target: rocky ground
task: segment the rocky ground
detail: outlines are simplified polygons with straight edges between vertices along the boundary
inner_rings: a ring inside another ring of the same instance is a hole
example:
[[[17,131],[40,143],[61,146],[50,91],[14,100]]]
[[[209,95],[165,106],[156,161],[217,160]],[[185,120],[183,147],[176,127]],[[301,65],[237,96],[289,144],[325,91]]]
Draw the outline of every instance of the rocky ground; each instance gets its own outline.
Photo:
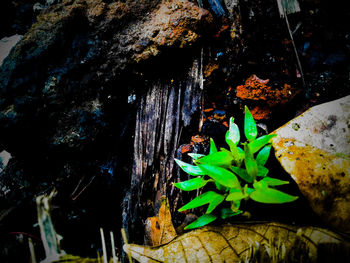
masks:
[[[0,70],[0,155],[5,157],[5,151],[11,154],[11,159],[0,170],[0,238],[2,262],[25,262],[29,256],[27,237],[31,235],[39,258],[44,258],[36,216],[35,196],[57,189],[58,195],[53,201],[53,217],[57,232],[63,236],[62,247],[71,254],[94,257],[100,248],[99,227],[114,231],[118,241],[121,226],[128,229],[130,241],[143,243],[143,224],[147,217],[155,215],[161,195],[166,193],[173,205],[172,212],[175,226],[181,225],[185,217],[175,211],[190,197],[171,188],[171,182],[184,177],[176,167],[172,159],[190,151],[203,152],[207,150],[208,137],[212,137],[222,147],[229,117],[234,116],[241,128],[244,105],[248,105],[258,123],[260,135],[271,132],[312,106],[349,95],[350,85],[350,32],[346,22],[350,12],[331,1],[300,1],[300,12],[288,14],[289,32],[285,18],[281,18],[275,1],[219,1],[198,1],[176,0],[167,1],[133,0],[117,1],[103,0],[17,1],[5,2],[1,8],[2,16],[0,38],[18,35],[23,36],[2,63]],[[253,206],[253,220],[278,220],[288,223],[324,225],[293,182],[287,190],[302,196],[297,202],[277,210],[272,206]],[[268,164],[273,174],[285,179],[289,176],[274,158]],[[116,251],[121,255],[121,240]]]

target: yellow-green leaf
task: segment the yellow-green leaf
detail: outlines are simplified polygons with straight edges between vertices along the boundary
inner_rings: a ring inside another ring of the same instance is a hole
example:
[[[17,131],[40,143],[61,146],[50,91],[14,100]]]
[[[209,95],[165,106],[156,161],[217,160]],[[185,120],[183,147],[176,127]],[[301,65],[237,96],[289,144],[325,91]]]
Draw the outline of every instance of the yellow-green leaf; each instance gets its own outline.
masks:
[[[245,144],[244,147],[245,154],[245,158],[244,160],[247,172],[252,178],[254,180],[258,173],[258,167],[256,162],[250,149],[250,148],[249,144]]]
[[[236,212],[233,211],[229,208],[224,208],[222,209],[221,210],[221,218],[224,219],[237,215],[241,214],[244,211],[239,210]]]
[[[230,193],[226,198],[227,201],[235,201],[240,200],[246,197],[242,192],[243,191],[235,189],[232,191],[230,191]]]
[[[265,147],[260,150],[256,157],[256,162],[257,160],[258,165],[264,166],[266,163],[268,159],[270,153],[271,147],[271,145],[266,145]]]
[[[247,106],[245,106],[244,126],[244,130],[245,136],[249,141],[254,141],[257,136],[257,127],[254,119],[252,115]]]
[[[203,154],[193,153],[188,153],[188,154],[192,159],[196,160],[206,155]]]
[[[210,214],[204,214],[196,220],[184,228],[185,230],[198,228],[206,225],[216,220],[217,218],[217,216]]]
[[[181,212],[190,209],[196,208],[210,203],[219,196],[223,196],[213,191],[209,191],[207,192],[202,194],[198,196],[182,207],[177,211]]]
[[[216,153],[217,152],[217,148],[213,139],[211,137],[210,139],[210,145],[209,154]]]
[[[252,153],[253,154],[257,152],[265,145],[270,142],[270,140],[274,137],[278,135],[274,134],[268,134],[270,135],[265,135],[260,137],[253,141],[249,143],[249,146]]]
[[[232,166],[230,168],[233,172],[244,180],[249,183],[252,183],[253,182],[253,178],[250,176],[246,170],[238,167]]]
[[[208,209],[207,208],[206,214],[210,214],[218,205],[224,201],[225,197],[226,196],[221,195],[217,194],[219,195],[215,195],[212,200],[209,204]]]
[[[182,170],[183,170],[187,173],[194,176],[201,175],[205,175],[205,173],[197,166],[193,166],[195,165],[188,164],[182,161],[175,158],[175,162],[179,165]]]
[[[276,186],[288,184],[290,183],[287,181],[277,179],[269,177],[265,177],[261,180],[265,182],[270,186]]]
[[[182,190],[186,191],[190,191],[201,188],[202,187],[206,185],[209,180],[204,180],[203,178],[199,177],[185,181],[176,183],[174,183],[174,186]]]
[[[229,167],[234,159],[231,153],[227,151],[218,151],[220,152],[216,152],[203,157],[195,161],[197,165],[198,164],[204,164],[216,166]]]
[[[260,188],[250,194],[250,198],[255,201],[257,202],[275,204],[280,204],[295,201],[299,197],[290,195],[275,189],[269,188]]]
[[[262,177],[268,176],[267,175],[269,171],[266,167],[258,165],[258,171],[257,176]]]
[[[207,175],[213,179],[220,184],[227,187],[241,189],[240,184],[238,179],[233,173],[229,171],[224,168],[219,167],[205,164],[201,165],[199,165],[200,169],[202,169],[205,173]]]

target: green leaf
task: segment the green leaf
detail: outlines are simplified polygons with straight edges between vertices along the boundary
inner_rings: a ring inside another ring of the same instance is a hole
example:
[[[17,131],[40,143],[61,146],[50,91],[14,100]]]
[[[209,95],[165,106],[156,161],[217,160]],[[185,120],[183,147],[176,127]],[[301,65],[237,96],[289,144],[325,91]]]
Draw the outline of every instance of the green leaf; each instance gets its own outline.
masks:
[[[188,153],[188,154],[192,159],[196,160],[206,155],[203,154],[193,153]]]
[[[210,214],[218,205],[224,201],[225,197],[226,196],[221,195],[217,194],[219,195],[214,196],[208,207],[207,212],[206,210],[206,214]]]
[[[266,182],[268,186],[276,186],[288,184],[290,183],[287,181],[285,181],[269,177],[265,177],[261,180],[265,182]]]
[[[210,147],[209,154],[216,153],[217,152],[217,148],[213,139],[211,137],[210,139]]]
[[[226,187],[222,185],[217,182],[215,182],[216,187],[219,191],[226,192],[227,191],[227,187]]]
[[[213,200],[218,199],[219,196],[223,196],[213,191],[209,191],[207,192],[202,194],[198,196],[182,207],[177,211],[181,212],[190,209],[199,207],[212,202]]]
[[[231,153],[227,151],[218,151],[220,152],[213,153],[203,157],[195,161],[196,164],[205,164],[209,165],[218,166],[229,167],[234,159]]]
[[[252,153],[253,154],[260,150],[263,146],[270,142],[270,140],[274,137],[278,135],[274,134],[268,134],[270,135],[265,135],[260,137],[253,141],[249,143],[249,146]]]
[[[233,162],[236,163],[240,161],[241,159],[241,155],[240,157],[239,151],[237,146],[233,144],[231,144],[230,147],[230,151],[228,151],[228,150],[224,148],[220,148],[220,150],[228,153],[233,156]]]
[[[257,160],[258,165],[264,166],[266,163],[268,159],[270,153],[271,147],[271,145],[268,145],[266,146],[260,150],[256,157],[256,162]]]
[[[236,145],[235,146],[239,143],[240,139],[240,132],[238,127],[234,122],[234,118],[232,117],[231,116],[229,125],[229,129],[226,133],[225,138],[226,142],[230,147],[230,149],[232,145]]]
[[[239,147],[237,147],[239,154],[240,155],[242,159],[244,159],[245,153],[243,149]]]
[[[238,153],[238,160],[234,160],[236,161],[236,166],[240,167],[241,166],[243,161],[245,158],[245,154],[243,149],[239,147],[237,147]]]
[[[197,189],[198,189],[206,185],[209,181],[210,180],[204,180],[203,178],[199,177],[185,181],[176,183],[174,183],[174,186],[182,190],[187,191],[191,191]]]
[[[264,189],[268,188],[268,185],[265,181],[261,180],[260,181],[256,181],[253,183],[253,187],[257,190],[260,189]]]
[[[245,159],[244,159],[247,172],[252,178],[254,180],[258,173],[258,167],[253,155],[251,152],[249,145],[250,144],[245,144],[244,147],[245,155]]]
[[[184,228],[186,230],[198,228],[206,225],[216,220],[217,218],[217,216],[210,214],[204,214],[196,220]]]
[[[255,189],[247,187],[246,191],[245,189],[245,194],[248,195],[250,195],[253,191],[254,193]]]
[[[257,127],[254,119],[252,115],[247,106],[245,106],[244,126],[244,130],[245,136],[249,141],[254,141],[257,136]]]
[[[269,171],[266,167],[258,165],[258,171],[257,176],[263,177],[267,176],[267,175]]]
[[[204,164],[203,165],[199,165],[200,169],[202,169],[205,173],[206,174],[220,184],[227,187],[241,189],[240,184],[237,177],[231,172],[223,168],[215,166]]]
[[[197,166],[191,165],[184,162],[175,158],[174,158],[176,163],[180,166],[180,168],[186,172],[187,173],[194,176],[201,175],[205,175],[205,173]]]
[[[234,200],[232,201],[231,202],[231,210],[234,212],[236,212],[241,211],[239,209],[241,202],[241,200]]]
[[[230,193],[226,198],[227,201],[237,201],[245,198],[246,197],[242,192],[241,190],[236,189],[232,189],[232,192],[230,188]]]
[[[266,203],[273,204],[271,203],[280,204],[295,201],[299,197],[290,195],[275,189],[269,188],[264,188],[262,189],[258,189],[250,194],[250,198],[257,202]]]
[[[221,218],[224,219],[243,213],[243,211],[239,210],[236,212],[233,211],[229,208],[225,208],[221,209]]]
[[[241,178],[246,181],[246,182],[251,183],[253,182],[253,178],[248,174],[246,170],[238,167],[232,166],[231,165],[230,169]]]

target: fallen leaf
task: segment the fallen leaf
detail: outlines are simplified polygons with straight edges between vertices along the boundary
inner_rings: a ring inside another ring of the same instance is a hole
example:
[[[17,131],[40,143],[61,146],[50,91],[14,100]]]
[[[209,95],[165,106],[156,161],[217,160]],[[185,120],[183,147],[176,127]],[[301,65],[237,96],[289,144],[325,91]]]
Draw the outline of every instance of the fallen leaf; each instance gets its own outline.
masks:
[[[171,216],[169,202],[165,196],[161,196],[161,204],[158,215],[159,216],[147,218],[146,223],[146,235],[147,243],[153,246],[161,245],[170,241],[174,239],[177,235],[174,227],[171,220]]]
[[[275,154],[280,163],[296,182],[301,192],[309,202],[313,210],[327,223],[331,226],[345,232],[350,232],[350,133],[349,129],[350,125],[350,95],[340,99],[313,107],[307,111],[275,131],[277,135],[273,140],[273,146],[275,150]]]
[[[131,253],[132,257],[136,260],[143,263],[152,262],[264,262],[301,262],[307,259],[307,262],[316,262],[322,257],[322,262],[335,262],[340,261],[345,262],[349,262],[350,258],[350,243],[344,239],[339,235],[324,229],[313,227],[299,227],[276,223],[263,223],[261,224],[245,224],[214,226],[208,226],[188,232],[176,238],[169,243],[156,247],[150,247],[132,244],[124,245],[123,249],[127,253]]]

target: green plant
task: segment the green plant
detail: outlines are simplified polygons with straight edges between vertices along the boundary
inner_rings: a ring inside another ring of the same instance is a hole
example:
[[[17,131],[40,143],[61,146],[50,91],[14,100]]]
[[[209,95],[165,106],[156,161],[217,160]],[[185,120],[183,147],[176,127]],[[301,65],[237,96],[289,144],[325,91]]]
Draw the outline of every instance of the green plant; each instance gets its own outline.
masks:
[[[229,129],[226,134],[225,139],[229,147],[229,150],[222,148],[218,151],[214,141],[210,138],[210,146],[209,155],[190,153],[188,154],[194,159],[194,165],[189,164],[175,158],[176,163],[187,173],[195,177],[194,178],[183,182],[174,183],[174,186],[184,191],[192,191],[203,187],[209,183],[214,183],[216,187],[216,191],[208,191],[198,196],[179,209],[180,212],[186,210],[195,208],[209,204],[205,214],[192,223],[185,227],[185,229],[191,229],[200,227],[209,224],[218,218],[218,213],[212,213],[220,204],[226,200],[230,204],[229,208],[222,208],[220,211],[220,218],[225,219],[244,212],[240,209],[241,201],[251,199],[257,202],[278,204],[295,201],[298,198],[275,189],[276,186],[287,184],[290,182],[272,178],[267,175],[269,170],[264,167],[269,156],[271,147],[270,140],[277,135],[273,134],[267,135],[257,138],[257,128],[253,117],[248,108],[249,107],[245,107],[244,126],[244,132],[247,142],[241,143],[243,149],[238,146],[240,139],[240,132],[238,127],[234,122],[234,118],[230,117]]]

